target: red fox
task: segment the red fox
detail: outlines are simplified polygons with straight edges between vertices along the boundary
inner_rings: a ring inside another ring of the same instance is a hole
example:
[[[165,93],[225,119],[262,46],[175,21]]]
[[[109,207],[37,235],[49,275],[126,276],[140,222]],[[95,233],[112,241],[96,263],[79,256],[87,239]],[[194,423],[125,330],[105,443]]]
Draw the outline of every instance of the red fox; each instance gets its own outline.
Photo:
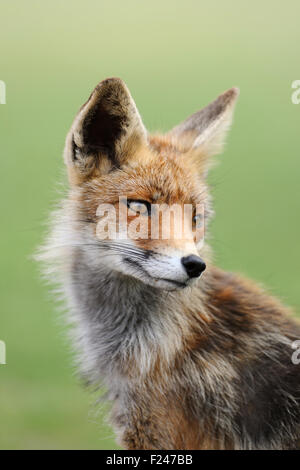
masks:
[[[212,213],[206,177],[213,156],[221,151],[226,133],[231,123],[234,106],[239,92],[232,88],[164,135],[149,135],[128,89],[121,79],[111,78],[99,83],[79,111],[67,136],[64,154],[70,187],[68,196],[53,218],[53,227],[41,255],[66,298],[81,373],[89,384],[105,385],[112,405],[111,420],[121,447],[131,449],[297,449],[300,437],[300,367],[292,359],[294,342],[300,338],[300,327],[286,308],[255,285],[231,273],[224,272],[212,265],[210,251],[203,237],[203,228]],[[164,216],[171,205],[190,207],[191,220],[182,234],[182,220],[174,211],[169,218],[169,232],[167,237],[161,236]],[[152,219],[159,205],[160,211],[156,219],[157,237],[152,235]]]

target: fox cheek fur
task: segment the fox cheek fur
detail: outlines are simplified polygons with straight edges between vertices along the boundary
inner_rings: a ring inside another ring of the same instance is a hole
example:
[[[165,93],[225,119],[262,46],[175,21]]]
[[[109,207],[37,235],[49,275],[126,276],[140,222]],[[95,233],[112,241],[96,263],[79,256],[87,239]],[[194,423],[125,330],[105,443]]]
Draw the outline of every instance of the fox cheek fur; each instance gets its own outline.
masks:
[[[292,449],[298,447],[300,436],[300,391],[299,366],[292,364],[292,342],[300,337],[300,327],[281,304],[250,282],[216,268],[210,263],[209,248],[172,240],[99,241],[96,234],[97,210],[100,203],[117,205],[120,194],[137,201],[189,204],[204,204],[208,217],[211,211],[205,177],[213,155],[221,151],[225,135],[230,125],[238,91],[234,88],[221,95],[207,107],[196,113],[165,135],[150,136],[145,129],[135,104],[125,84],[119,79],[112,78],[100,83],[79,111],[67,137],[64,156],[68,171],[70,188],[68,197],[53,217],[53,227],[40,255],[47,268],[47,273],[58,283],[65,298],[81,373],[88,382],[95,385],[105,384],[112,404],[111,420],[121,445],[127,449]],[[199,254],[206,264],[206,270],[194,267],[198,271],[191,276],[182,260],[198,260]]]

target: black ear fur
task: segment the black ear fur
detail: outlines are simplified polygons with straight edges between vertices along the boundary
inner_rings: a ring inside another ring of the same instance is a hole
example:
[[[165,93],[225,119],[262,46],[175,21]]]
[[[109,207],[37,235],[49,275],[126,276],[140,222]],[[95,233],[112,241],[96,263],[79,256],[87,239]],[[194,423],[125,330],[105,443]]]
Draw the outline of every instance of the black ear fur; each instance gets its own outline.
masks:
[[[94,106],[89,112],[83,122],[83,127],[82,131],[83,137],[83,152],[86,154],[90,154],[98,151],[109,154],[112,158],[115,153],[116,142],[120,140],[121,135],[125,133],[129,123],[129,117],[116,112],[120,106],[120,104],[114,95],[113,90],[109,89],[101,95]]]
[[[80,109],[71,129],[71,160],[78,163],[82,160],[92,156],[98,157],[104,155],[110,159],[113,164],[117,164],[120,158],[128,140],[134,138],[137,143],[140,140],[146,139],[146,132],[141,119],[134,102],[126,86],[123,81],[117,78],[110,78],[99,83],[90,96],[88,100]]]

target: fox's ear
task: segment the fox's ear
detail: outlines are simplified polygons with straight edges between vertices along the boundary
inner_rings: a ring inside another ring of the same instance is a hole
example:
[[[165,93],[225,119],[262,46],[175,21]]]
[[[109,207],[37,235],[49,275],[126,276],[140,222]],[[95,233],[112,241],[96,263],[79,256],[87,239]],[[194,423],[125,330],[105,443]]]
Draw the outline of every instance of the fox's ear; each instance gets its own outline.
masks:
[[[239,88],[232,88],[220,95],[217,99],[201,110],[192,115],[183,122],[171,130],[168,135],[178,140],[181,146],[185,151],[189,151],[196,156],[199,155],[202,160],[209,156],[214,155],[222,151],[226,134],[232,121],[234,105],[239,94]]]
[[[124,82],[117,78],[111,78],[103,81],[98,84],[85,104],[80,108],[67,137],[64,156],[69,169],[70,178],[78,182],[84,180],[94,172],[106,171],[113,167],[117,167],[126,161],[129,155],[134,153],[139,146],[147,140],[147,134],[135,104]]]

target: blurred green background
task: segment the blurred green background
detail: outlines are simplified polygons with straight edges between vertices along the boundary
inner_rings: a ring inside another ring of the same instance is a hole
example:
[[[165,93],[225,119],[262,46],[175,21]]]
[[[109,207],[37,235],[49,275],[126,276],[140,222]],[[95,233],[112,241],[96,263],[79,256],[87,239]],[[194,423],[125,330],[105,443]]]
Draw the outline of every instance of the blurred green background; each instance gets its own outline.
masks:
[[[78,109],[98,81],[110,76],[119,76],[127,82],[149,130],[166,130],[213,99],[227,88],[237,85],[242,90],[225,154],[219,157],[220,164],[210,176],[217,217],[211,228],[211,241],[215,251],[216,262],[224,268],[241,272],[258,280],[300,313],[299,265],[300,205],[299,191],[300,171],[299,139],[300,107],[291,103],[292,81],[300,78],[299,61],[300,48],[299,1],[175,1],[130,1],[72,0],[62,1],[0,0],[0,79],[7,83],[7,105],[0,105],[1,239],[0,289],[1,295],[0,338],[7,344],[7,365],[0,366],[0,449],[57,448],[95,448],[112,449],[116,447],[112,430],[104,424],[105,410],[93,407],[94,398],[82,389],[72,367],[72,355],[52,299],[40,279],[38,269],[29,257],[41,241],[47,216],[58,195],[63,169],[61,154],[66,133]]]

